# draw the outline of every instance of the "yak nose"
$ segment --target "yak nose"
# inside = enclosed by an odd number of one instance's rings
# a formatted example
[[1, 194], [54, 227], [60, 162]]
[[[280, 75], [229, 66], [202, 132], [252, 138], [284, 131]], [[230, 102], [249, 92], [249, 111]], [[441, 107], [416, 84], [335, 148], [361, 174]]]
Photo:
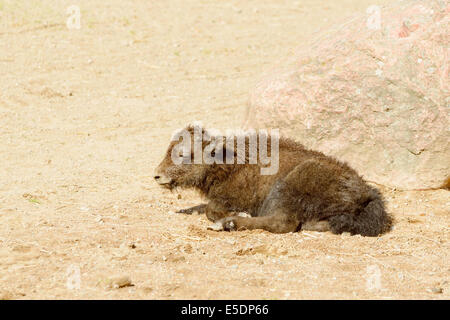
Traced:
[[153, 175], [154, 179], [157, 183], [162, 185], [171, 183], [171, 179], [165, 175], [160, 173], [157, 173]]

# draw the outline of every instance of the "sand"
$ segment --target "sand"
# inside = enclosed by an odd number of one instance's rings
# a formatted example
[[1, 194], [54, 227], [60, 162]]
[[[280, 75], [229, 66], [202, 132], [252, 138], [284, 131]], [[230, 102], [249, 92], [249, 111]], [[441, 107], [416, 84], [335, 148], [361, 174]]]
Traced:
[[199, 120], [212, 129], [238, 128], [242, 122], [249, 91], [278, 62], [289, 56], [317, 30], [382, 1], [369, 0], [323, 1], [211, 1], [207, 0], [123, 1], [75, 1], [81, 10], [80, 29], [68, 29], [66, 22], [71, 1], [0, 1], [0, 299], [338, 299], [450, 299], [449, 224], [450, 192], [445, 190], [403, 192], [386, 188], [381, 189], [396, 220], [395, 230], [378, 238], [311, 232], [278, 235], [258, 230], [228, 233], [206, 230], [210, 223], [201, 215], [184, 216], [172, 212], [204, 201], [195, 192], [183, 191], [171, 193], [158, 187], [152, 178], [153, 170], [162, 158], [172, 133], [190, 121]]

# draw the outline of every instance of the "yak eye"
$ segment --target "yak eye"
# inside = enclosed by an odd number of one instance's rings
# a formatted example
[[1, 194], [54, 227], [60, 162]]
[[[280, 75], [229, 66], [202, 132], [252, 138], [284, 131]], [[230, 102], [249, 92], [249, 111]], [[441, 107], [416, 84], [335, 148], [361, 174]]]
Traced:
[[211, 154], [212, 157], [215, 157], [215, 151], [212, 151]]

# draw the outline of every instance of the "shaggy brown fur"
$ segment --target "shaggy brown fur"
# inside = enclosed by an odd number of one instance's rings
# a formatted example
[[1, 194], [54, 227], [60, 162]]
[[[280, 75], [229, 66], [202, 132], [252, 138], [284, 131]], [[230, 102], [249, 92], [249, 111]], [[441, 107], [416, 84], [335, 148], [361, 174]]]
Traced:
[[[389, 230], [392, 220], [385, 210], [382, 196], [378, 190], [370, 186], [349, 166], [319, 152], [309, 150], [291, 139], [279, 138], [279, 171], [273, 175], [260, 175], [261, 164], [222, 164], [185, 164], [175, 165], [171, 158], [172, 149], [178, 142], [171, 143], [163, 160], [158, 167], [154, 178], [162, 186], [172, 190], [177, 187], [186, 188], [195, 188], [208, 199], [210, 203], [179, 211], [187, 214], [197, 211], [204, 213], [212, 221], [219, 222], [224, 230], [261, 229], [277, 233], [295, 232], [302, 229], [302, 225], [310, 225], [316, 222], [327, 222], [331, 231], [336, 234], [346, 232], [368, 236], [377, 236]], [[237, 212], [247, 212], [251, 217], [236, 215]], [[193, 137], [193, 126], [186, 127]], [[207, 146], [209, 142], [203, 142], [203, 149]], [[270, 151], [270, 139], [268, 139], [268, 150]], [[246, 138], [247, 153], [249, 139]], [[226, 153], [225, 146], [222, 153]], [[203, 134], [209, 134], [203, 130]]]

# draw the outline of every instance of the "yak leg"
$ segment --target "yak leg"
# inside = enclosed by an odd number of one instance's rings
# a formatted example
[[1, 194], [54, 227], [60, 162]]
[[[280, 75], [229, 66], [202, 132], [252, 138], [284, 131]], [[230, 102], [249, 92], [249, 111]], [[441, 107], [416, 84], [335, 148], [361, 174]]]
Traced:
[[299, 226], [299, 222], [295, 216], [285, 214], [283, 211], [279, 210], [273, 213], [275, 214], [259, 217], [243, 217], [237, 216], [227, 217], [222, 219], [217, 222], [217, 227], [221, 226], [222, 230], [229, 231], [249, 230], [258, 229], [262, 229], [270, 232], [277, 233], [282, 233], [295, 232]]
[[186, 209], [182, 209], [177, 211], [176, 213], [181, 213], [190, 215], [194, 213], [194, 212], [198, 212], [200, 214], [204, 214], [207, 206], [206, 204], [202, 204], [200, 205], [194, 206]]

